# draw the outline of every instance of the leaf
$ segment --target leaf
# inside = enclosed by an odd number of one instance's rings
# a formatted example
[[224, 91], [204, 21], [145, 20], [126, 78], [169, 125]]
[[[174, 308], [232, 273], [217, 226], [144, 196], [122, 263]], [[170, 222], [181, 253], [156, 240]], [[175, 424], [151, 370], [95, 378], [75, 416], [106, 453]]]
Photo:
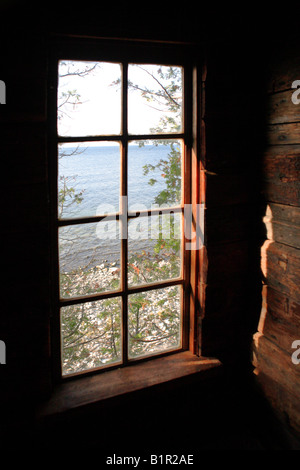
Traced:
[[140, 270], [136, 265], [135, 267], [135, 265], [130, 263], [129, 265], [136, 271], [139, 276]]

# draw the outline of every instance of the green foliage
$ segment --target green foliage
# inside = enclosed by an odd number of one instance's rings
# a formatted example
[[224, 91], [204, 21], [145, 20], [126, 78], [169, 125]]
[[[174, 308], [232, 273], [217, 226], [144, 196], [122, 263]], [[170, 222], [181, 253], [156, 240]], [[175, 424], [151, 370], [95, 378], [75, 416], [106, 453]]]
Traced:
[[[121, 323], [121, 309], [118, 297], [95, 302], [91, 302], [65, 307], [62, 311], [61, 322], [63, 353], [63, 368], [68, 373], [112, 363], [120, 359], [122, 346]], [[129, 341], [130, 357], [137, 357], [178, 346], [180, 339], [180, 297], [178, 289], [175, 285], [171, 288], [161, 289], [130, 295], [128, 299]], [[165, 236], [162, 218], [159, 224], [159, 237], [153, 241], [153, 250], [132, 253], [128, 261], [129, 285], [140, 285], [180, 277], [180, 255], [181, 239], [175, 236], [177, 227], [175, 217], [171, 215], [168, 220], [168, 237]], [[181, 94], [182, 80], [180, 67], [157, 67], [156, 75], [151, 75], [156, 85], [155, 89], [146, 88], [142, 89], [132, 82], [129, 84], [132, 89], [140, 92], [147, 103], [159, 105], [164, 110], [156, 128], [151, 130], [152, 133], [176, 132], [180, 131], [181, 111]], [[181, 203], [182, 170], [181, 165], [181, 143], [174, 140], [152, 141], [155, 146], [162, 143], [170, 147], [167, 158], [160, 160], [156, 165], [148, 164], [143, 167], [144, 175], [149, 175], [148, 185], [155, 186], [159, 180], [150, 174], [159, 172], [165, 183], [164, 188], [154, 197], [154, 203], [160, 206], [175, 206]], [[60, 274], [61, 290], [65, 296], [85, 295], [95, 291], [93, 268]], [[60, 180], [61, 185], [58, 196], [58, 202], [60, 214], [72, 204], [80, 204], [83, 200], [83, 190], [77, 192], [74, 185], [75, 179], [62, 176]], [[111, 278], [107, 283], [99, 286], [97, 292], [117, 290], [121, 281], [117, 278]], [[63, 103], [80, 105], [80, 96], [72, 89], [66, 95], [61, 97]], [[76, 275], [79, 279], [78, 283], [73, 283]], [[138, 142], [142, 147], [146, 142]], [[62, 105], [58, 110], [63, 112]]]
[[83, 200], [83, 196], [84, 190], [77, 192], [73, 186], [69, 186], [70, 181], [75, 182], [76, 177], [70, 177], [62, 176], [59, 178], [60, 182], [60, 187], [58, 193], [58, 201], [59, 217], [62, 217], [64, 210], [74, 204], [80, 204]]
[[63, 357], [63, 369], [65, 373], [69, 373], [79, 371], [86, 368], [95, 367], [114, 362], [120, 358], [121, 350], [121, 324], [120, 307], [119, 302], [114, 299], [108, 299], [103, 301], [86, 303], [66, 307], [62, 309], [61, 318], [62, 341]]

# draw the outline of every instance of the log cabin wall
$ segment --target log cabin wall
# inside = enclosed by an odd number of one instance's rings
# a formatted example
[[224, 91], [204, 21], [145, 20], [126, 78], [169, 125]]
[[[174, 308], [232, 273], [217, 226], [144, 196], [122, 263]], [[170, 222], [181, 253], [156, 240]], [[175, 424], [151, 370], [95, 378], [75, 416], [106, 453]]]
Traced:
[[[285, 49], [280, 60], [275, 46], [271, 48], [276, 59], [268, 95], [274, 101], [267, 120], [265, 110], [265, 91], [257, 74], [265, 58], [258, 63], [258, 48], [245, 47], [241, 55], [239, 36], [235, 31], [232, 42], [209, 40], [206, 65], [202, 78], [205, 101], [202, 105], [202, 119], [203, 141], [201, 159], [201, 180], [207, 189], [205, 197], [206, 217], [205, 246], [200, 253], [202, 274], [199, 279], [201, 312], [201, 354], [218, 356], [224, 362], [249, 366], [251, 341], [255, 332], [254, 343], [256, 374], [265, 392], [293, 429], [299, 430], [299, 412], [297, 404], [300, 365], [295, 367], [291, 361], [291, 344], [299, 332], [299, 251], [299, 192], [298, 179], [300, 146], [299, 135], [299, 108], [289, 102], [291, 80], [300, 79], [296, 52], [287, 60]], [[2, 59], [3, 68], [0, 79], [7, 83], [7, 105], [1, 108], [1, 129], [5, 137], [2, 141], [3, 169], [2, 192], [4, 199], [2, 206], [5, 255], [1, 265], [4, 273], [1, 324], [1, 338], [7, 345], [7, 367], [1, 369], [1, 404], [5, 406], [1, 418], [10, 422], [15, 418], [30, 417], [36, 403], [51, 392], [50, 341], [50, 293], [51, 289], [49, 235], [49, 193], [47, 143], [47, 36], [44, 32], [47, 15], [43, 15], [36, 32], [26, 17], [21, 20], [25, 32], [16, 21], [13, 13], [13, 20], [2, 25], [3, 43], [11, 46]], [[260, 247], [261, 211], [264, 215], [268, 204], [272, 220], [266, 219], [267, 224], [272, 223], [273, 235], [262, 248], [268, 269], [263, 290], [265, 306], [261, 313], [261, 286]], [[123, 22], [128, 6], [124, 5], [118, 26], [114, 15], [115, 29], [107, 27], [111, 35], [141, 35], [141, 30], [133, 31]], [[190, 15], [182, 26], [176, 22], [175, 39], [189, 39], [187, 32], [200, 21], [198, 15]], [[102, 24], [97, 16], [91, 32], [90, 12], [86, 21], [80, 14], [80, 26], [85, 25], [85, 34], [98, 34]], [[58, 24], [64, 26], [63, 18], [68, 18], [66, 28], [74, 28], [74, 22], [59, 9]], [[262, 173], [265, 204], [260, 205], [259, 192]], [[200, 43], [203, 39], [198, 27], [193, 27], [193, 34]], [[268, 146], [265, 151], [265, 132], [268, 128]], [[148, 30], [151, 39], [153, 25], [150, 20]], [[167, 30], [161, 39], [171, 39]], [[210, 35], [217, 32], [215, 26]]]
[[300, 79], [299, 49], [293, 41], [274, 48], [273, 56], [269, 56], [268, 71], [266, 84], [268, 97], [267, 116], [267, 143], [262, 162], [262, 184], [261, 188], [265, 229], [265, 236], [261, 250], [261, 265], [264, 278], [262, 291], [263, 303], [257, 331], [253, 339], [253, 362], [258, 383], [269, 400], [271, 405], [292, 435], [300, 435], [300, 410], [299, 406], [300, 384], [300, 364], [293, 363], [292, 354], [297, 351], [291, 347], [293, 342], [300, 339], [300, 217], [300, 188], [299, 184], [300, 168], [300, 104], [292, 103], [292, 82]]
[[[203, 90], [202, 117], [201, 194], [205, 193], [206, 217], [205, 248], [200, 252], [201, 262], [200, 292], [201, 316], [199, 320], [201, 339], [200, 354], [218, 356], [223, 361], [248, 364], [251, 338], [257, 324], [260, 301], [259, 251], [257, 247], [257, 230], [259, 170], [261, 139], [263, 134], [264, 112], [257, 112], [263, 105], [261, 83], [253, 80], [253, 65], [257, 66], [257, 49], [245, 44], [242, 52], [237, 38], [241, 31], [233, 30], [231, 40], [225, 41], [215, 38], [222, 35], [215, 24], [215, 16], [212, 23], [207, 23], [205, 32], [189, 28], [189, 22], [181, 20], [185, 27], [159, 32], [161, 39], [188, 40], [209, 44], [206, 48], [206, 64], [203, 70], [202, 83]], [[50, 329], [51, 255], [50, 250], [48, 157], [47, 152], [47, 77], [48, 33], [64, 31], [96, 35], [108, 29], [98, 21], [94, 25], [89, 18], [80, 17], [80, 26], [73, 20], [64, 24], [60, 9], [58, 21], [49, 24], [22, 22], [22, 26], [13, 20], [7, 23], [2, 32], [10, 46], [9, 53], [5, 55], [2, 78], [7, 84], [7, 105], [2, 111], [2, 129], [5, 135], [3, 146], [7, 177], [3, 183], [6, 202], [3, 206], [5, 220], [4, 233], [6, 241], [5, 288], [7, 304], [3, 308], [10, 314], [2, 318], [1, 338], [7, 345], [7, 360], [10, 366], [4, 370], [7, 395], [33, 400], [51, 392], [50, 341]], [[121, 10], [119, 23], [114, 15], [115, 29], [109, 29], [110, 36], [140, 37], [148, 33], [129, 23], [124, 30], [124, 16]], [[149, 19], [148, 36], [153, 39], [153, 25]]]
[[261, 65], [258, 46], [247, 42], [242, 45], [231, 40], [214, 42], [206, 48], [206, 69], [203, 76], [204, 101], [202, 115], [202, 129], [205, 140], [202, 150], [202, 184], [206, 185], [205, 204], [205, 246], [202, 257], [202, 268], [207, 270], [200, 275], [201, 331], [201, 354], [206, 355], [215, 355], [226, 364], [233, 365], [241, 370], [248, 367], [251, 362], [249, 350], [252, 337], [256, 327], [259, 315], [261, 298], [260, 291], [259, 230], [259, 203], [260, 163], [264, 146], [265, 113], [264, 80], [253, 80], [253, 70]]
[[[50, 268], [49, 191], [47, 151], [47, 76], [46, 37], [38, 32], [32, 34], [19, 32], [15, 29], [5, 30], [10, 45], [9, 53], [2, 56], [2, 78], [7, 85], [7, 104], [1, 108], [1, 128], [3, 135], [1, 143], [1, 154], [3, 158], [3, 175], [2, 188], [4, 199], [2, 210], [3, 223], [2, 234], [5, 245], [2, 260], [5, 277], [3, 284], [3, 299], [1, 321], [1, 336], [7, 347], [7, 361], [1, 372], [3, 381], [1, 388], [4, 398], [3, 421], [5, 414], [12, 420], [12, 414], [30, 413], [31, 405], [42, 396], [49, 393], [51, 380], [50, 357], [50, 295], [51, 289]], [[25, 412], [24, 401], [28, 405]]]

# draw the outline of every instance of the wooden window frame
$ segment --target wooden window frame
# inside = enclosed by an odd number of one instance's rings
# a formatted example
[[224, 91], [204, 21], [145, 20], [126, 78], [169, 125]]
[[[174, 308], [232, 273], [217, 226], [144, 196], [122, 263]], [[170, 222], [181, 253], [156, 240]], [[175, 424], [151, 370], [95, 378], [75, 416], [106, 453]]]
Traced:
[[[184, 204], [192, 204], [194, 216], [194, 208], [199, 202], [199, 168], [197, 150], [199, 143], [198, 134], [197, 113], [199, 99], [197, 66], [194, 61], [194, 50], [191, 45], [102, 39], [60, 37], [53, 39], [49, 61], [50, 89], [48, 106], [49, 112], [49, 161], [52, 241], [51, 246], [53, 263], [51, 268], [53, 284], [51, 332], [52, 336], [53, 375], [55, 383], [75, 378], [104, 372], [185, 351], [195, 354], [199, 353], [199, 333], [197, 329], [197, 277], [199, 258], [197, 251], [188, 251], [184, 249], [185, 243], [191, 241], [185, 239], [183, 229], [182, 254], [183, 274], [180, 278], [132, 287], [127, 286], [127, 236], [121, 240], [121, 253], [123, 269], [120, 290], [116, 291], [61, 299], [59, 293], [59, 274], [58, 229], [63, 226], [81, 223], [99, 222], [103, 216], [62, 220], [57, 217], [57, 182], [58, 166], [57, 151], [58, 143], [92, 141], [121, 141], [122, 196], [127, 195], [127, 159], [128, 145], [130, 141], [167, 139], [182, 140], [184, 144], [183, 159], [184, 159], [183, 188], [184, 194], [182, 207], [171, 208], [183, 214]], [[117, 136], [104, 135], [96, 136], [64, 137], [58, 136], [56, 119], [58, 78], [57, 73], [59, 60], [69, 60], [109, 62], [123, 63], [122, 98], [122, 125], [121, 134]], [[61, 369], [60, 338], [60, 308], [69, 305], [105, 299], [121, 296], [122, 300], [123, 345], [122, 362], [63, 376]], [[127, 70], [130, 63], [150, 63], [164, 65], [182, 66], [184, 70], [184, 117], [182, 133], [133, 135], [127, 133]], [[127, 356], [128, 347], [127, 314], [127, 296], [132, 294], [181, 284], [183, 293], [182, 348], [129, 360]], [[153, 211], [144, 211], [144, 216], [153, 215]], [[128, 219], [137, 216], [128, 212]], [[160, 214], [165, 209], [158, 209]]]

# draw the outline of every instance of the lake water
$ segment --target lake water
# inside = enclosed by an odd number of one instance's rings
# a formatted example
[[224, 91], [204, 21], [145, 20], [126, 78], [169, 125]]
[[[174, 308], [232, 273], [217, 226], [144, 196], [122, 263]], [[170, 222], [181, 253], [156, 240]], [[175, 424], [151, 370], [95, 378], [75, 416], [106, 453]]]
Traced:
[[[68, 178], [67, 186], [75, 188], [75, 193], [83, 191], [83, 201], [79, 204], [74, 203], [63, 208], [62, 218], [94, 216], [105, 207], [110, 208], [112, 212], [118, 212], [120, 189], [120, 151], [119, 146], [84, 147], [84, 143], [80, 148], [62, 147], [59, 155], [63, 155], [59, 160], [59, 185], [62, 189], [63, 182], [62, 177]], [[141, 148], [137, 145], [129, 145], [128, 158], [128, 205], [129, 209], [140, 205], [150, 208], [154, 201], [155, 197], [165, 186], [165, 181], [160, 170], [151, 171], [148, 175], [144, 175], [144, 165], [148, 164], [155, 165], [162, 159], [167, 159], [171, 148], [160, 143], [158, 146], [148, 145]], [[154, 186], [149, 185], [150, 178], [155, 178], [158, 182]]]
[[[68, 189], [74, 189], [74, 194], [82, 193], [82, 201], [78, 204], [71, 198], [66, 198], [61, 215], [62, 219], [85, 217], [117, 212], [119, 211], [120, 182], [120, 149], [118, 145], [102, 146], [86, 146], [82, 143], [79, 148], [64, 145], [60, 146], [59, 171], [59, 190], [65, 184]], [[91, 265], [101, 264], [102, 260], [118, 261], [120, 254], [120, 242], [118, 234], [118, 224], [113, 221], [105, 224], [97, 222], [81, 225], [68, 226], [60, 229], [60, 263], [63, 270], [67, 270], [87, 264]], [[155, 196], [166, 187], [165, 180], [160, 169], [151, 170], [148, 175], [144, 175], [144, 166], [148, 164], [155, 166], [162, 159], [166, 161], [170, 152], [170, 147], [162, 144], [141, 147], [130, 143], [128, 153], [128, 209], [133, 211], [145, 208], [150, 209], [155, 203]], [[148, 249], [151, 244], [144, 236], [139, 240], [128, 241], [135, 250]], [[148, 184], [151, 178], [158, 181], [153, 185]], [[146, 218], [143, 223], [148, 223]], [[92, 256], [95, 261], [90, 261]], [[141, 231], [147, 229], [142, 227]]]

